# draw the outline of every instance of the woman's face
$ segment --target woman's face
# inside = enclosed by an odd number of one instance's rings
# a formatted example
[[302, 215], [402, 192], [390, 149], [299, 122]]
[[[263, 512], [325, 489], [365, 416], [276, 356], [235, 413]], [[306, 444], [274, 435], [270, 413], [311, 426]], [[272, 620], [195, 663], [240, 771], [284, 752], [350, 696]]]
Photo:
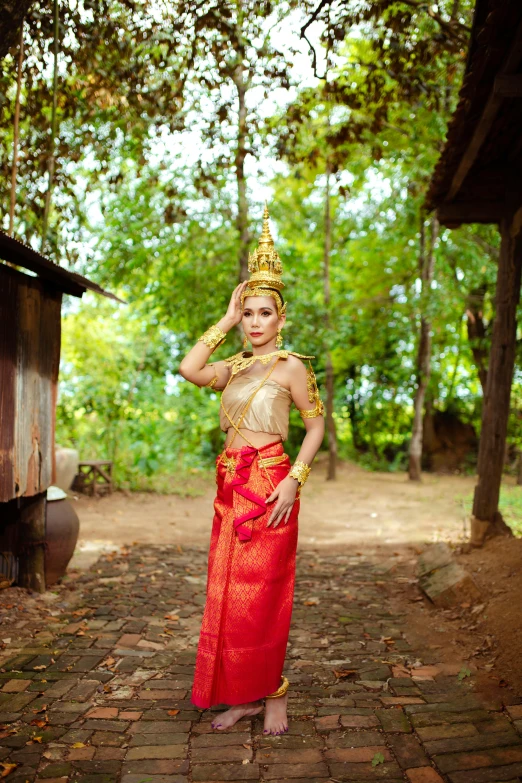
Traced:
[[276, 338], [278, 329], [282, 327], [285, 321], [285, 315], [279, 318], [276, 303], [273, 297], [269, 296], [247, 296], [244, 300], [242, 323], [243, 330], [253, 346], [262, 346]]

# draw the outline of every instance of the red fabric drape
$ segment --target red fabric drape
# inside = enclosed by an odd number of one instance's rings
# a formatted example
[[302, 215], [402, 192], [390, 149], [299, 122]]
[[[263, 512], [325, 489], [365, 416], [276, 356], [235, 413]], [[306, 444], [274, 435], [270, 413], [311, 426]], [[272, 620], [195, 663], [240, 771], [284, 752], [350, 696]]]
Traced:
[[[288, 638], [293, 602], [298, 525], [299, 499], [295, 502], [288, 523], [281, 522], [276, 528], [265, 526], [275, 503], [265, 504], [272, 488], [264, 470], [259, 466], [259, 457], [267, 458], [285, 454], [282, 443], [278, 442], [256, 449], [249, 447], [226, 449], [226, 455], [237, 460], [232, 474], [222, 462], [218, 467], [217, 492], [209, 552], [207, 594], [198, 648], [191, 702], [202, 709], [219, 704], [235, 705], [259, 699], [274, 692], [280, 685]], [[266, 468], [275, 487], [290, 471], [290, 462], [287, 456], [282, 463]]]

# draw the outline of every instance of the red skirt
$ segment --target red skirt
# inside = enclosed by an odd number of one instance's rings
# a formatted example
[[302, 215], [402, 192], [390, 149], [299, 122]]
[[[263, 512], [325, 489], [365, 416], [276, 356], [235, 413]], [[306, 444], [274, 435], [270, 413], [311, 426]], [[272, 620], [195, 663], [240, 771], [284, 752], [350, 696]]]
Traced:
[[[218, 464], [217, 492], [209, 553], [206, 601], [199, 640], [191, 700], [197, 707], [206, 708], [219, 704], [235, 705], [260, 699], [274, 692], [280, 686], [290, 626], [294, 591], [299, 502], [296, 498], [288, 523], [280, 522], [276, 528], [265, 526], [277, 500], [266, 505], [266, 499], [273, 491], [267, 473], [274, 487], [290, 472], [290, 461], [280, 441], [256, 449], [250, 446], [226, 449], [227, 462]], [[258, 460], [283, 456], [284, 460], [279, 464], [262, 468]]]

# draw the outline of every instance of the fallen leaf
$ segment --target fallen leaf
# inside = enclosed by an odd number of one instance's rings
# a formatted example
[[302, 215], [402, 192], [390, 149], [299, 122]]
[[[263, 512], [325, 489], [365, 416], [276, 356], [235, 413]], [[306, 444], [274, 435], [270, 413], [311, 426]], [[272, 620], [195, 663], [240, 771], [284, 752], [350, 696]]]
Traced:
[[0, 778], [5, 778], [18, 767], [17, 763], [0, 762], [0, 766], [1, 770], [0, 774]]
[[36, 710], [33, 710], [34, 715], [35, 714], [39, 714], [47, 711], [48, 708], [47, 705], [43, 705], [40, 709]]
[[179, 709], [171, 709], [173, 710], [168, 710], [168, 715], [173, 716], [177, 715], [180, 711]]
[[30, 725], [33, 725], [39, 728], [43, 728], [47, 726], [48, 722], [48, 718], [46, 715], [44, 719], [33, 719], [30, 723]]
[[167, 614], [163, 617], [167, 620], [173, 621], [177, 621], [179, 620], [179, 616], [175, 614]]
[[337, 679], [344, 679], [357, 674], [357, 670], [347, 669], [343, 670], [332, 670], [334, 674]]
[[373, 756], [371, 764], [374, 767], [385, 762], [385, 757], [380, 751]]
[[462, 667], [457, 677], [459, 681], [461, 681], [466, 678], [471, 676], [471, 672], [468, 668], [464, 667]]
[[34, 666], [33, 669], [33, 670], [37, 671], [44, 670], [48, 667], [45, 665], [36, 665], [38, 666]]
[[76, 749], [81, 748], [87, 747], [84, 743], [80, 742], [77, 742], [72, 744], [72, 748]]

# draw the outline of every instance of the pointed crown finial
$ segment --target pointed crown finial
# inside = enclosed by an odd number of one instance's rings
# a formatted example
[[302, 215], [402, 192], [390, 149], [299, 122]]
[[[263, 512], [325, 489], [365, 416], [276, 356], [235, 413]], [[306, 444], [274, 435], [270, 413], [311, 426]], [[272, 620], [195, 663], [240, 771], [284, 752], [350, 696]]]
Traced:
[[263, 226], [257, 249], [253, 253], [249, 254], [248, 269], [251, 274], [249, 281], [249, 286], [254, 287], [264, 286], [281, 290], [284, 286], [282, 279], [282, 265], [279, 255], [275, 249], [269, 223], [269, 213], [266, 200], [263, 215]]

